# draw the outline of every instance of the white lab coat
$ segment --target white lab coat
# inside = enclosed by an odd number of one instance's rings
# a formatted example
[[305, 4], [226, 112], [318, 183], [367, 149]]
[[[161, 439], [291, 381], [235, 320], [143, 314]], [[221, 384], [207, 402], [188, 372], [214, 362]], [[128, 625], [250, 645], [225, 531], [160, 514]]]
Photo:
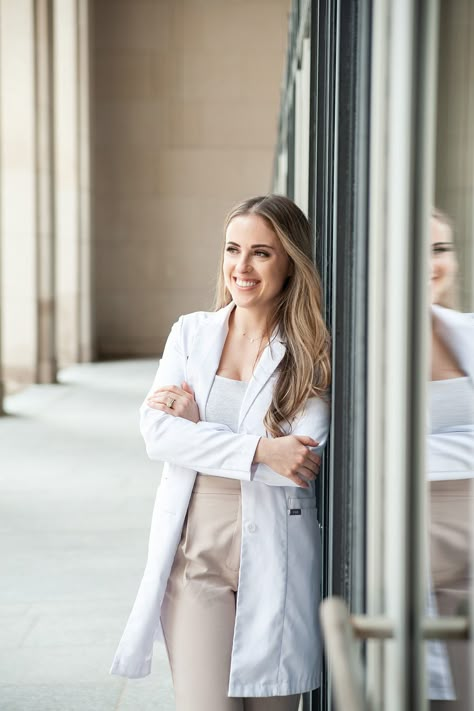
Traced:
[[[461, 369], [474, 383], [474, 314], [461, 312], [436, 305], [431, 305], [432, 314], [436, 319], [436, 328], [442, 339], [454, 355]], [[437, 639], [427, 642], [428, 699], [449, 701], [456, 698], [451, 671], [445, 644]], [[451, 472], [446, 476], [433, 475], [433, 471], [438, 471], [440, 458], [449, 457], [449, 451], [446, 453], [431, 433], [429, 423], [430, 415], [428, 407], [427, 466], [427, 475], [429, 480], [459, 478]], [[428, 596], [428, 608], [427, 612], [429, 616], [437, 616], [436, 600], [432, 587], [432, 582], [430, 577]], [[471, 440], [470, 448], [474, 455], [474, 440], [471, 426], [466, 426], [464, 432], [469, 429]], [[453, 431], [450, 435], [451, 443], [456, 438], [457, 434]], [[463, 432], [462, 439], [464, 445], [466, 441]], [[467, 476], [464, 471], [460, 478]]]
[[461, 312], [436, 305], [432, 305], [432, 313], [436, 318], [438, 332], [455, 356], [461, 368], [469, 377], [474, 378], [474, 314]]
[[[472, 423], [458, 424], [455, 428], [451, 428], [448, 433], [431, 433], [430, 414], [428, 410], [427, 465], [427, 475], [429, 480], [448, 480], [468, 478], [472, 478], [473, 474], [474, 440], [474, 429]], [[432, 315], [436, 318], [435, 329], [455, 357], [461, 370], [474, 382], [474, 314], [460, 312], [436, 305], [432, 305]], [[461, 460], [454, 454], [460, 451], [464, 452], [464, 466], [459, 467]], [[469, 457], [471, 461], [469, 466]]]
[[[307, 490], [298, 487], [266, 466], [251, 464], [260, 435], [266, 436], [263, 419], [270, 403], [277, 368], [285, 352], [285, 345], [275, 336], [264, 350], [248, 386], [241, 406], [237, 433], [218, 423], [201, 422], [197, 424], [153, 409], [144, 404], [141, 409], [141, 429], [149, 457], [165, 463], [152, 518], [147, 565], [133, 608], [114, 659], [111, 672], [129, 677], [141, 677], [150, 673], [154, 639], [162, 639], [160, 610], [197, 472], [240, 479], [242, 492], [242, 536], [240, 573], [228, 694], [239, 698], [295, 694], [316, 688], [320, 682], [321, 641], [318, 622], [321, 552], [314, 485]], [[198, 312], [180, 318], [171, 331], [152, 388], [187, 382], [193, 387], [199, 410], [203, 414], [226, 338], [232, 303], [217, 312]], [[324, 445], [329, 427], [329, 407], [321, 398], [309, 398], [304, 410], [293, 424], [293, 433], [308, 435]]]

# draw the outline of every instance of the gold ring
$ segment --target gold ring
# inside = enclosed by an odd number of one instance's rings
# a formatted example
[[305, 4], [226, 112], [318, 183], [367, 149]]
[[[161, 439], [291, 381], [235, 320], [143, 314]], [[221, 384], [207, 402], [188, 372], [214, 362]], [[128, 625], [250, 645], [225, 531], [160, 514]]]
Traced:
[[173, 409], [174, 402], [176, 401], [176, 398], [174, 398], [170, 397], [167, 401], [166, 405], [171, 409]]

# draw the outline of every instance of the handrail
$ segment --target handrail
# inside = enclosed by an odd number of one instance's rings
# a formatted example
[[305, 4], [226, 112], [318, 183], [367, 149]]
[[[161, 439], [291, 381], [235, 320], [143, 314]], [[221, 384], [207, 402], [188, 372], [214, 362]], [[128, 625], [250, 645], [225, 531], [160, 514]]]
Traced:
[[[320, 607], [320, 615], [324, 638], [326, 654], [332, 679], [332, 685], [337, 708], [346, 711], [365, 711], [368, 707], [368, 702], [364, 699], [363, 686], [361, 680], [361, 672], [356, 655], [354, 642], [358, 639], [391, 639], [394, 635], [394, 624], [388, 617], [380, 616], [350, 615], [345, 603], [341, 598], [332, 597], [324, 599]], [[422, 638], [449, 640], [470, 638], [469, 618], [465, 616], [445, 616], [441, 617], [427, 617], [422, 620]]]
[[[468, 617], [462, 616], [444, 616], [440, 617], [427, 617], [422, 620], [422, 638], [428, 640], [438, 639], [445, 640], [466, 640], [470, 638], [470, 629]], [[377, 616], [371, 617], [363, 615], [351, 615], [350, 620], [354, 633], [356, 639], [391, 639], [394, 635], [394, 623], [384, 616]]]
[[367, 707], [362, 690], [361, 675], [354, 648], [354, 635], [349, 613], [343, 599], [333, 597], [324, 599], [320, 607], [320, 615], [324, 636], [325, 648], [332, 679], [332, 686], [337, 708], [346, 711], [365, 711]]

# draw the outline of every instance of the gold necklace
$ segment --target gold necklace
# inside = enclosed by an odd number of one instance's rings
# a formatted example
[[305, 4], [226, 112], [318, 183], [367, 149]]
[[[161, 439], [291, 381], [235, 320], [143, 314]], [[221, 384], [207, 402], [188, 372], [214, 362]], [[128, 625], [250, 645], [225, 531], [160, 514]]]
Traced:
[[246, 332], [242, 331], [241, 330], [240, 334], [246, 338], [246, 339], [252, 343], [253, 343], [258, 340], [262, 340], [265, 334], [262, 334], [258, 336], [256, 336], [252, 338], [247, 335]]

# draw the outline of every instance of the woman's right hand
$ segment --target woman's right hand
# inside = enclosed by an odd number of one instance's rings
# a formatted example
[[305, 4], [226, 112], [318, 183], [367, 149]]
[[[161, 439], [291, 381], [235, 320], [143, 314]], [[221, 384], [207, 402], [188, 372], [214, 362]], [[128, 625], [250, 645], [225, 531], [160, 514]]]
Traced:
[[309, 488], [308, 481], [314, 480], [319, 472], [320, 464], [320, 456], [312, 452], [308, 447], [314, 447], [320, 444], [310, 437], [298, 435], [287, 435], [282, 437], [272, 439], [261, 437], [257, 446], [254, 458], [254, 463], [262, 463], [268, 466], [277, 473], [289, 479], [300, 487]]

